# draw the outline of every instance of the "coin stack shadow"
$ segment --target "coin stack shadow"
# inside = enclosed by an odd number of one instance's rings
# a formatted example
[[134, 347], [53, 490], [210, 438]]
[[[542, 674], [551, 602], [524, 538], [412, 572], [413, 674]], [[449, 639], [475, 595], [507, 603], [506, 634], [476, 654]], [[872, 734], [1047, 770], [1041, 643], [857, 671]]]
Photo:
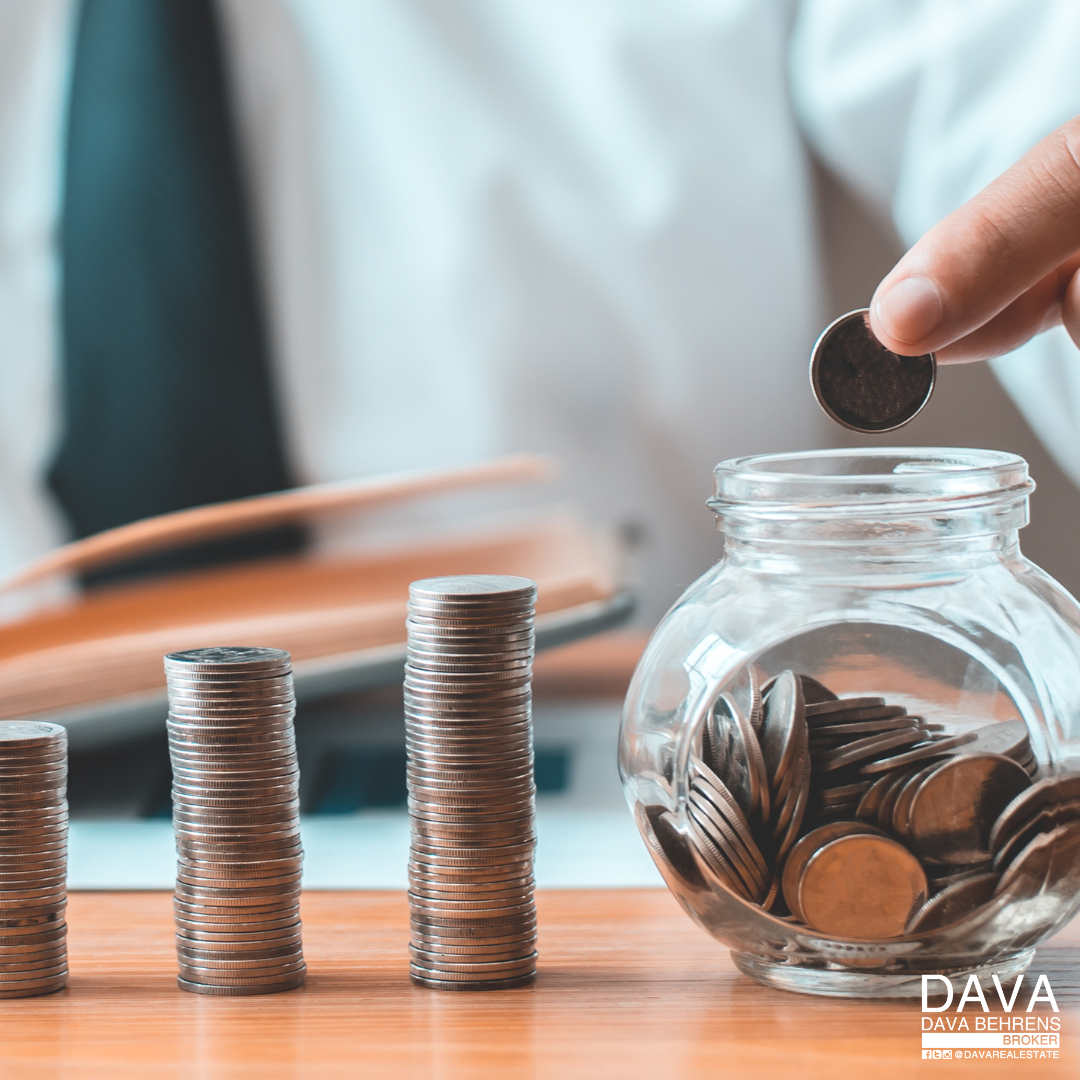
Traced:
[[0, 880], [0, 998], [16, 998], [48, 994], [65, 987], [67, 974], [65, 907], [66, 903], [67, 815], [66, 787], [67, 769], [67, 735], [65, 727], [45, 722], [14, 721], [0, 723]]
[[165, 659], [169, 699], [168, 735], [173, 776], [173, 819], [179, 865], [174, 899], [180, 988], [202, 994], [228, 996], [274, 993], [300, 987], [305, 977], [299, 910], [302, 854], [298, 813], [298, 770], [293, 727], [295, 703], [289, 653], [275, 649], [222, 647], [169, 654]]
[[420, 985], [445, 990], [507, 989], [533, 982], [536, 972], [536, 924], [532, 869], [535, 844], [531, 685], [535, 583], [520, 577], [472, 576], [421, 580], [410, 586], [405, 701], [411, 839], [409, 874], [411, 979]]

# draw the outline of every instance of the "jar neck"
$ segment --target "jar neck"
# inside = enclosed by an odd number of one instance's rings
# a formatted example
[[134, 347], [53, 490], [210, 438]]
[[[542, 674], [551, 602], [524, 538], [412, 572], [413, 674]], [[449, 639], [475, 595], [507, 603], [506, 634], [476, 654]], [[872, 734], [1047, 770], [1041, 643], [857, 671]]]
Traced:
[[1028, 522], [1028, 497], [1034, 488], [1023, 459], [1000, 452], [951, 448], [862, 448], [760, 456], [721, 462], [715, 469], [715, 497], [708, 502], [725, 537], [725, 558], [770, 566], [775, 570], [799, 570], [844, 576], [860, 566], [873, 573], [899, 573], [904, 566], [919, 574], [956, 573], [980, 563], [1018, 557], [1017, 531]]
[[900, 539], [885, 537], [865, 537], [858, 540], [815, 539], [803, 537], [724, 535], [723, 562], [763, 573], [850, 577], [854, 575], [954, 574], [1020, 557], [1018, 530], [1014, 528], [994, 533], [953, 537], [915, 537]]

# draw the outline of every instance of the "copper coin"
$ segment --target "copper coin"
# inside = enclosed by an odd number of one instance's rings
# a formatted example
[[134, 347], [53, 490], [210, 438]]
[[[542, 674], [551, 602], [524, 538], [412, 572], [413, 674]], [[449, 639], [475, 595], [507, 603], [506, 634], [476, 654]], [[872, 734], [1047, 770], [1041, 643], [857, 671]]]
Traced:
[[872, 775], [922, 762], [943, 755], [947, 752], [974, 742], [976, 738], [975, 733], [966, 733], [943, 739], [934, 740], [898, 755], [880, 759], [863, 766], [859, 772], [864, 775]]
[[947, 927], [965, 918], [990, 901], [994, 896], [999, 877], [997, 873], [983, 873], [967, 877], [944, 888], [925, 903], [913, 916], [906, 929], [908, 935], [922, 934]]
[[798, 888], [802, 873], [810, 859], [825, 845], [842, 836], [853, 834], [870, 833], [882, 835], [874, 828], [858, 822], [837, 822], [821, 826], [808, 833], [795, 843], [784, 865], [781, 877], [781, 888], [789, 909], [800, 922], [806, 922], [798, 903]]
[[1080, 801], [1080, 773], [1057, 777], [1048, 777], [1035, 783], [1017, 795], [1002, 811], [991, 832], [990, 843], [991, 850], [996, 854], [1007, 840], [1029, 820], [1042, 810], [1060, 804]]
[[1060, 825], [1073, 821], [1080, 820], [1080, 800], [1075, 802], [1059, 804], [1042, 809], [1002, 843], [994, 854], [993, 868], [999, 872], [1003, 871], [1022, 849], [1040, 832], [1048, 832]]
[[925, 901], [928, 890], [926, 875], [917, 859], [900, 844], [886, 837], [856, 832], [831, 841], [812, 855], [799, 879], [798, 905], [809, 925], [822, 932], [848, 939], [879, 940], [902, 935], [912, 915]]
[[889, 732], [855, 740], [838, 749], [826, 752], [818, 756], [814, 766], [818, 771], [827, 772], [881, 757], [890, 750], [912, 745], [924, 740], [925, 736], [921, 729]]
[[1000, 814], [1015, 796], [1031, 785], [1030, 778], [1020, 765], [1001, 754], [958, 755], [945, 762], [924, 781], [913, 799], [910, 811], [911, 835], [920, 849], [932, 858], [951, 865], [973, 864], [990, 860], [990, 833]]
[[1072, 821], [1057, 827], [1050, 832], [1037, 835], [1017, 856], [1003, 873], [997, 887], [997, 893], [1011, 892], [1019, 898], [1033, 897], [1045, 890], [1055, 893], [1072, 902], [1080, 888], [1080, 821]]

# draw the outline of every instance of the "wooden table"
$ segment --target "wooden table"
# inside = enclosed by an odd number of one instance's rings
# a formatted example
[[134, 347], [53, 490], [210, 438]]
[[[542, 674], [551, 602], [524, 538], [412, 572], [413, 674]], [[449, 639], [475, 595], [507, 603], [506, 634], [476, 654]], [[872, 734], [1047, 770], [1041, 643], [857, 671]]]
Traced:
[[915, 1075], [1077, 1077], [1080, 1060], [1080, 925], [1041, 948], [1031, 971], [1048, 973], [1062, 1009], [1062, 1049], [1059, 1061], [1003, 1062], [921, 1061], [919, 1003], [833, 1000], [797, 996], [760, 987], [736, 972], [725, 951], [696, 928], [663, 890], [541, 892], [541, 974], [534, 988], [490, 994], [447, 994], [416, 988], [407, 981], [407, 907], [402, 893], [308, 892], [303, 905], [309, 981], [303, 990], [258, 998], [205, 998], [177, 991], [168, 893], [75, 893], [69, 900], [71, 978], [67, 990], [51, 997], [0, 1002], [0, 1078], [118, 1079], [155, 1077], [252, 1078], [418, 1077], [508, 1080], [519, 1077], [657, 1078], [690, 1077], [870, 1077], [881, 1080]]

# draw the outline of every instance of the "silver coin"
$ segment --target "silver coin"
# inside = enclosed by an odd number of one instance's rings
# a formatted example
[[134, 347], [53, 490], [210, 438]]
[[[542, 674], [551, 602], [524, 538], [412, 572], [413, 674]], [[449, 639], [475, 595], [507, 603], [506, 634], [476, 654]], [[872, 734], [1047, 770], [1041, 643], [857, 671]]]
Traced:
[[494, 942], [481, 939], [446, 939], [412, 935], [409, 945], [411, 955], [422, 960], [436, 960], [441, 957], [452, 961], [456, 958], [468, 960], [470, 957], [479, 960], [519, 959], [536, 951], [536, 933], [525, 935], [516, 940], [504, 942]]
[[164, 662], [167, 671], [177, 670], [183, 672], [229, 670], [239, 672], [249, 672], [268, 669], [289, 670], [291, 661], [289, 653], [283, 650], [258, 647], [227, 646], [203, 648], [170, 653], [166, 655]]
[[530, 833], [524, 839], [515, 837], [512, 843], [498, 846], [485, 843], [480, 847], [472, 839], [463, 841], [441, 840], [430, 843], [421, 835], [413, 835], [409, 857], [421, 862], [437, 859], [440, 864], [464, 866], [470, 866], [479, 861], [485, 864], [489, 862], [504, 865], [532, 857], [535, 847], [535, 837]]
[[460, 867], [448, 866], [432, 867], [410, 862], [408, 872], [410, 880], [428, 884], [433, 887], [453, 891], [460, 891], [475, 888], [479, 891], [489, 890], [497, 887], [531, 880], [533, 876], [533, 866], [530, 862], [514, 863], [507, 867], [478, 867], [466, 872]]
[[197, 981], [207, 977], [218, 979], [225, 978], [234, 979], [275, 978], [288, 972], [294, 974], [305, 966], [298, 948], [285, 956], [270, 958], [246, 959], [235, 957], [217, 960], [188, 957], [178, 950], [180, 972], [184, 977]]
[[[761, 891], [767, 888], [771, 874], [768, 866], [740, 810], [729, 795], [725, 795], [722, 785], [718, 787], [708, 783], [703, 776], [697, 776], [692, 784], [689, 797], [694, 803], [699, 819], [703, 816], [714, 823], [709, 832], [712, 840], [736, 865], [743, 877], [750, 882], [752, 891]], [[743, 871], [744, 866], [749, 873], [749, 879]]]
[[304, 983], [304, 975], [302, 974], [295, 979], [264, 986], [223, 986], [194, 983], [178, 977], [177, 982], [179, 989], [202, 995], [217, 996], [250, 996], [283, 992], [288, 991], [302, 987]]
[[301, 945], [301, 928], [297, 927], [246, 934], [226, 934], [192, 930], [178, 931], [176, 937], [178, 946], [195, 950], [208, 950], [212, 952], [224, 953], [230, 950], [250, 950], [292, 947]]
[[297, 934], [283, 944], [270, 943], [272, 947], [253, 947], [252, 943], [233, 943], [225, 945], [213, 945], [203, 942], [196, 945], [178, 936], [176, 941], [178, 954], [186, 960], [196, 964], [202, 961], [217, 962], [236, 960], [247, 962], [273, 961], [298, 956], [301, 937]]
[[808, 738], [805, 703], [802, 697], [801, 683], [790, 669], [779, 675], [764, 700], [760, 745], [768, 781], [773, 811], [785, 797], [793, 781], [803, 773], [802, 759], [807, 750]]
[[454, 703], [443, 701], [436, 704], [418, 702], [405, 693], [404, 710], [407, 723], [413, 721], [429, 726], [457, 724], [462, 726], [468, 722], [475, 722], [474, 726], [489, 725], [497, 731], [504, 725], [508, 727], [515, 721], [523, 723], [531, 718], [530, 696], [510, 702], [466, 702]]
[[179, 915], [175, 918], [177, 935], [187, 939], [211, 942], [250, 942], [270, 941], [292, 937], [302, 932], [298, 915], [294, 914], [291, 919], [281, 919], [265, 922], [255, 922], [236, 919], [226, 922], [215, 922], [207, 920], [192, 921]]
[[407, 651], [406, 672], [415, 678], [452, 681], [473, 676], [479, 679], [498, 679], [502, 677], [512, 677], [531, 666], [534, 651], [531, 647], [522, 650], [487, 654], [481, 657], [475, 654], [421, 654], [411, 650]]
[[[779, 841], [776, 857], [777, 870], [781, 866], [797, 839], [805, 820], [811, 789], [812, 770], [810, 758], [806, 757], [804, 761], [803, 775], [799, 784], [792, 787], [777, 818], [773, 834], [775, 840]], [[777, 877], [779, 872], [774, 871]]]
[[258, 693], [265, 690], [276, 692], [283, 689], [289, 689], [291, 673], [253, 677], [247, 677], [242, 674], [203, 672], [188, 676], [175, 673], [167, 673], [167, 689], [180, 696], [190, 691], [235, 691], [241, 693]]
[[306, 968], [302, 965], [297, 968], [274, 975], [260, 974], [249, 977], [218, 976], [194, 971], [181, 965], [179, 979], [187, 985], [197, 985], [202, 987], [237, 988], [264, 988], [264, 992], [275, 992], [271, 988], [283, 984], [293, 985], [298, 979], [302, 979], [306, 973]]
[[433, 601], [482, 601], [487, 604], [514, 599], [520, 599], [532, 603], [535, 599], [537, 587], [535, 582], [527, 578], [509, 575], [454, 575], [416, 580], [410, 585], [409, 594], [410, 601], [426, 600]]
[[39, 721], [9, 720], [0, 722], [0, 744], [6, 749], [15, 747], [47, 746], [57, 742], [67, 742], [67, 731], [62, 725]]
[[231, 913], [245, 915], [249, 918], [267, 916], [283, 919], [299, 902], [300, 892], [298, 888], [277, 895], [265, 894], [235, 897], [203, 894], [201, 890], [191, 890], [178, 882], [174, 895], [176, 909], [189, 917], [197, 912], [208, 917]]
[[436, 977], [428, 977], [423, 974], [423, 970], [410, 965], [410, 981], [426, 988], [447, 991], [486, 991], [514, 989], [530, 985], [536, 981], [536, 971], [517, 978], [496, 980], [479, 980], [456, 982], [442, 980]]
[[220, 932], [259, 933], [294, 925], [299, 919], [298, 905], [295, 900], [291, 905], [284, 907], [273, 907], [267, 910], [233, 907], [218, 908], [201, 902], [192, 904], [180, 901], [174, 901], [174, 913], [178, 932], [199, 930]]
[[[709, 738], [710, 750], [705, 762], [735, 798], [740, 807], [751, 821], [766, 820], [769, 807], [768, 778], [756, 734], [748, 720], [743, 717], [736, 702], [725, 694], [721, 694], [706, 720], [706, 730], [712, 733]], [[703, 755], [708, 752], [703, 742]]]
[[263, 769], [229, 768], [219, 768], [217, 763], [201, 763], [195, 768], [173, 762], [173, 774], [174, 782], [209, 788], [220, 788], [239, 791], [269, 787], [298, 782], [299, 771], [295, 764], [285, 761], [276, 767]]
[[431, 927], [415, 918], [410, 918], [410, 934], [413, 939], [428, 942], [444, 942], [449, 947], [466, 947], [469, 941], [474, 941], [480, 944], [500, 944], [515, 943], [535, 939], [537, 933], [535, 915], [532, 920], [520, 920], [521, 925], [510, 927], [491, 927], [481, 924], [473, 924], [462, 926], [441, 926]]
[[515, 664], [531, 661], [536, 653], [532, 640], [525, 639], [519, 642], [503, 645], [498, 648], [476, 645], [432, 645], [425, 643], [422, 647], [415, 643], [407, 647], [406, 662], [421, 671], [433, 664], [461, 664], [476, 668], [509, 661]]
[[496, 812], [503, 818], [531, 809], [535, 799], [536, 789], [531, 775], [514, 777], [495, 782], [505, 787], [503, 798], [492, 795], [489, 788], [474, 782], [448, 786], [441, 786], [424, 783], [414, 777], [408, 777], [408, 805], [427, 815], [444, 813], [457, 815], [476, 812], [488, 815]]
[[686, 810], [693, 816], [693, 822], [708, 838], [713, 846], [722, 853], [727, 864], [734, 869], [740, 880], [744, 892], [757, 902], [762, 899], [768, 886], [768, 880], [739, 841], [735, 831], [716, 807], [695, 789], [691, 789]]

